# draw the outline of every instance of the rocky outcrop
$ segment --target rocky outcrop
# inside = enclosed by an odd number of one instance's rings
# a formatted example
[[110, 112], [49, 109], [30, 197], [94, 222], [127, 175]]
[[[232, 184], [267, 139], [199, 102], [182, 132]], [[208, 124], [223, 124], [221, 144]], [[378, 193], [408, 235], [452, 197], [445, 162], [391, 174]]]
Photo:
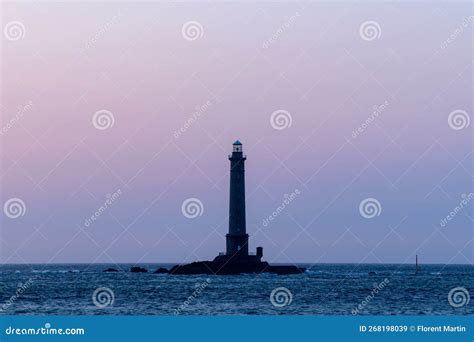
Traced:
[[206, 261], [194, 262], [189, 264], [177, 265], [171, 268], [169, 272], [170, 274], [179, 275], [207, 274], [228, 275], [236, 275], [246, 273], [273, 273], [281, 275], [294, 274], [299, 274], [304, 273], [306, 269], [291, 265], [285, 266], [272, 266], [265, 262], [257, 260], [252, 256], [234, 259], [228, 256], [220, 256], [212, 261]]
[[158, 269], [153, 273], [158, 274], [168, 274], [169, 272], [169, 270], [165, 268], [160, 268]]

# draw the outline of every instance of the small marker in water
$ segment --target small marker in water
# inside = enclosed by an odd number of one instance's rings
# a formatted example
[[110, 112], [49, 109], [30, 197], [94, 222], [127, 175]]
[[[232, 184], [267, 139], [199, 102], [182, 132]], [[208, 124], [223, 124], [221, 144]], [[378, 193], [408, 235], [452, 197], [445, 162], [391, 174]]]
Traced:
[[416, 269], [415, 274], [418, 274], [419, 269], [418, 262], [418, 255], [416, 255]]

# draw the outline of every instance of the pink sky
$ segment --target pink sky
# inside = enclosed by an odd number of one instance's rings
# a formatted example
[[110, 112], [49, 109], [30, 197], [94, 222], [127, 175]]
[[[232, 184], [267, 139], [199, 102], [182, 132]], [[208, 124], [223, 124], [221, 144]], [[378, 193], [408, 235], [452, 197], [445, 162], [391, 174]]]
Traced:
[[[472, 263], [472, 202], [443, 227], [439, 224], [472, 190], [472, 126], [453, 130], [447, 118], [456, 109], [472, 115], [472, 8], [468, 2], [451, 4], [411, 2], [395, 3], [224, 3], [41, 3], [2, 3], [1, 76], [1, 202], [20, 197], [26, 208], [24, 215], [14, 219], [1, 215], [1, 262], [172, 262], [211, 259], [224, 249], [228, 207], [228, 155], [233, 141], [240, 138], [247, 154], [247, 221], [251, 250], [263, 245], [266, 260], [276, 262], [413, 262], [415, 252], [427, 263]], [[359, 213], [359, 203], [366, 198], [377, 198], [382, 208], [380, 215], [368, 220]], [[203, 214], [191, 220], [182, 215], [181, 205], [187, 198], [198, 198], [203, 204]], [[301, 192], [267, 228], [261, 224], [295, 188]], [[102, 131], [93, 125], [93, 116], [100, 109], [112, 113], [114, 125]], [[271, 114], [282, 109], [291, 115], [291, 126], [279, 130], [271, 126]], [[84, 222], [118, 189], [123, 193], [87, 228]], [[375, 40], [360, 33], [360, 26], [367, 21], [378, 23]], [[198, 38], [183, 35], [183, 24], [197, 21]], [[11, 22], [19, 22], [20, 39], [5, 30]], [[359, 135], [352, 133], [369, 120]], [[386, 104], [375, 116], [374, 107]]]

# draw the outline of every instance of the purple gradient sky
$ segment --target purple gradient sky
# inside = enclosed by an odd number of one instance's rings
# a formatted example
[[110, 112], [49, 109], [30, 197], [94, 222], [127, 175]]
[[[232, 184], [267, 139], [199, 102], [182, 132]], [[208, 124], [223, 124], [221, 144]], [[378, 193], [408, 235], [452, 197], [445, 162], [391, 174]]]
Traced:
[[[14, 125], [1, 135], [1, 204], [15, 196], [26, 202], [26, 215], [12, 220], [1, 213], [1, 262], [171, 262], [210, 259], [224, 249], [228, 206], [228, 154], [235, 139], [241, 139], [247, 156], [247, 221], [251, 250], [263, 245], [266, 260], [276, 262], [413, 262], [415, 252], [423, 263], [473, 263], [472, 203], [443, 228], [439, 221], [461, 202], [461, 195], [472, 192], [472, 126], [454, 131], [448, 124], [448, 114], [460, 108], [472, 115], [472, 22], [447, 45], [446, 40], [472, 12], [471, 3], [317, 3], [264, 3], [160, 3], [78, 3], [2, 4], [2, 30], [9, 21], [22, 21], [26, 36], [16, 42], [1, 38], [1, 97], [2, 127], [16, 115], [18, 105], [34, 104]], [[380, 200], [383, 212], [373, 220], [361, 217], [358, 204], [368, 196]], [[204, 205], [204, 215], [190, 220], [181, 214], [181, 203], [189, 197], [199, 198]], [[292, 127], [276, 131], [270, 124], [270, 115], [280, 108], [292, 113]], [[381, 37], [371, 42], [361, 39], [358, 27], [368, 19], [379, 22]], [[115, 125], [104, 131], [92, 126], [93, 114], [102, 108], [113, 112]], [[84, 227], [84, 221], [118, 188], [123, 194], [89, 227]], [[202, 39], [185, 41], [180, 28], [189, 20], [199, 21], [204, 29]], [[296, 188], [302, 193], [266, 228], [261, 223]], [[388, 102], [387, 108], [355, 139], [351, 133], [371, 115], [373, 106]], [[173, 135], [195, 111], [209, 100], [212, 105], [177, 139]], [[280, 27], [284, 29], [267, 48], [262, 47]]]

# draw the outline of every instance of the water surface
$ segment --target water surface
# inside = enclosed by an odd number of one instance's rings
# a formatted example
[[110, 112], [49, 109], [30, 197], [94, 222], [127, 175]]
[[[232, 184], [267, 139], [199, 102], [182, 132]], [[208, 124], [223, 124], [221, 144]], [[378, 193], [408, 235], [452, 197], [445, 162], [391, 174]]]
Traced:
[[[146, 264], [138, 265], [147, 268], [150, 273], [129, 273], [128, 269], [132, 266], [127, 264], [115, 265], [96, 264], [92, 265], [70, 264], [38, 265], [0, 265], [1, 286], [0, 291], [0, 314], [44, 315], [170, 315], [178, 313], [185, 315], [279, 315], [283, 314], [300, 315], [353, 315], [357, 309], [360, 315], [463, 315], [474, 314], [472, 302], [456, 308], [449, 304], [448, 294], [453, 288], [462, 287], [471, 292], [474, 279], [474, 267], [470, 265], [423, 265], [420, 272], [415, 274], [413, 265], [376, 265], [334, 264], [302, 265], [310, 268], [305, 274], [299, 275], [280, 276], [271, 274], [226, 276], [182, 275], [152, 274], [159, 267], [171, 268], [169, 264]], [[95, 290], [102, 287], [112, 289], [114, 299], [112, 304], [102, 308], [95, 305], [92, 298]], [[274, 288], [287, 288], [291, 295], [281, 292], [276, 304], [288, 304], [281, 307], [271, 304], [270, 295]], [[121, 269], [119, 273], [105, 273], [101, 271], [109, 267]], [[14, 295], [19, 288], [23, 289], [20, 295]]]

